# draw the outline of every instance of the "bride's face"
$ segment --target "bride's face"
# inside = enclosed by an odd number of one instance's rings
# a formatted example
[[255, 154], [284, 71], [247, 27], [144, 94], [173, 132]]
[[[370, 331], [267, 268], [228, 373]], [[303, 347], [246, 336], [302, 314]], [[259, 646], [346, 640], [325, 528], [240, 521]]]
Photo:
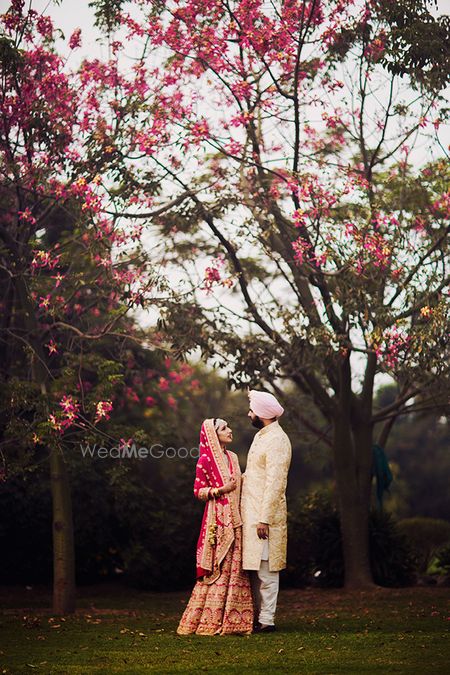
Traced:
[[227, 444], [231, 443], [233, 438], [233, 434], [231, 429], [228, 425], [227, 422], [226, 424], [222, 424], [217, 430], [217, 435], [219, 440], [221, 444]]

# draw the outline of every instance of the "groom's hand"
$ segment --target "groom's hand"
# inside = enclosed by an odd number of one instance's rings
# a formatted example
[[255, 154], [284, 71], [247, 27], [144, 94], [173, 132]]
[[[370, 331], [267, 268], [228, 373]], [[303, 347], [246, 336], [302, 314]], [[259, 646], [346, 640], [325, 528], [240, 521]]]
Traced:
[[260, 539], [267, 539], [269, 535], [269, 525], [265, 523], [258, 523], [257, 526], [257, 534]]

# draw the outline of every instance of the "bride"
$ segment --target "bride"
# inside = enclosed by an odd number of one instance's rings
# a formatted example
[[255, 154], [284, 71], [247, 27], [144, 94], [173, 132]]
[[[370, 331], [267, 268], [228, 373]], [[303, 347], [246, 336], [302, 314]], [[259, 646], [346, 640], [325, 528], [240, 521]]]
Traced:
[[206, 419], [202, 425], [200, 436], [200, 454], [196, 469], [194, 495], [206, 503], [197, 546], [197, 581], [176, 632], [181, 635], [193, 634], [206, 635], [239, 633], [247, 634], [252, 632], [253, 620], [252, 598], [248, 573], [242, 569], [242, 522], [239, 509], [241, 474], [237, 455], [225, 448], [232, 440], [232, 432], [226, 421], [221, 419]]

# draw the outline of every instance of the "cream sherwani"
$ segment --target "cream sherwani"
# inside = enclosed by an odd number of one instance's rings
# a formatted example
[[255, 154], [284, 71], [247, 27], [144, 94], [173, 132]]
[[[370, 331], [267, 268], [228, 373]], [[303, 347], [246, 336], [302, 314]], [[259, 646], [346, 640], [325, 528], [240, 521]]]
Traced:
[[243, 569], [248, 570], [259, 570], [263, 553], [264, 540], [258, 538], [256, 527], [259, 522], [269, 524], [269, 572], [276, 572], [286, 567], [287, 532], [287, 510], [285, 493], [291, 457], [291, 444], [287, 435], [276, 420], [262, 429], [256, 434], [248, 454], [247, 465], [243, 480], [241, 504], [241, 513], [243, 524]]

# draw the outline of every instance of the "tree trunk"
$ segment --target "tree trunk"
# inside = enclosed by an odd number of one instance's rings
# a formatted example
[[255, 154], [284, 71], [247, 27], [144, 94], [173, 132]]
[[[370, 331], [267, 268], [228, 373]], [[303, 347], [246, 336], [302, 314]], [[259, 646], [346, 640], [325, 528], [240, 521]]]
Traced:
[[51, 453], [50, 460], [50, 469], [53, 513], [53, 611], [60, 615], [75, 612], [75, 576], [73, 527], [71, 495], [66, 465], [60, 448], [55, 447]]
[[339, 368], [339, 388], [333, 422], [334, 432], [333, 446], [334, 462], [344, 561], [345, 585], [346, 589], [362, 589], [374, 586], [370, 562], [369, 539], [370, 477], [372, 446], [372, 427], [366, 422], [364, 406], [357, 403], [351, 388], [352, 381], [349, 352], [342, 358]]
[[[367, 482], [369, 482], [369, 491], [363, 491], [358, 477], [355, 446], [350, 426], [345, 427], [341, 420], [335, 422], [335, 434], [333, 447], [336, 483], [341, 529], [345, 576], [345, 589], [363, 589], [373, 587], [374, 584], [370, 565], [369, 542], [370, 473]], [[358, 447], [357, 452], [367, 452], [367, 448]]]
[[[66, 464], [60, 447], [54, 447], [50, 455], [50, 474], [52, 497], [53, 565], [53, 611], [58, 614], [74, 613], [75, 608], [75, 585], [74, 542], [72, 508], [70, 487]], [[28, 333], [28, 338], [33, 351], [32, 362], [32, 376], [34, 381], [39, 384], [43, 398], [47, 402], [48, 398], [47, 387], [47, 374], [45, 353], [39, 337], [39, 328], [23, 277], [19, 275], [16, 279], [16, 289], [18, 301], [23, 313], [22, 319]]]

